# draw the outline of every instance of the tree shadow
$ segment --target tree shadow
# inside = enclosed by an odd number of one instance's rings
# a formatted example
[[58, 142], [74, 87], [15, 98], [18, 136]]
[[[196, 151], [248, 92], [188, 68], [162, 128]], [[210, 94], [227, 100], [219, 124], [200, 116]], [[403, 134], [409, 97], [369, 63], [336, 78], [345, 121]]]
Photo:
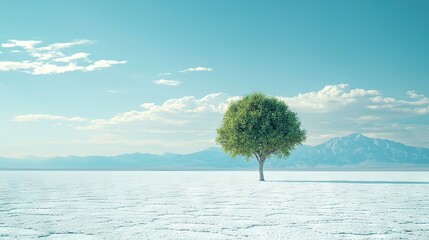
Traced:
[[274, 182], [295, 183], [324, 183], [345, 184], [408, 184], [413, 185], [417, 184], [422, 185], [429, 185], [429, 182], [423, 181], [363, 181], [343, 180], [266, 180], [266, 182]]

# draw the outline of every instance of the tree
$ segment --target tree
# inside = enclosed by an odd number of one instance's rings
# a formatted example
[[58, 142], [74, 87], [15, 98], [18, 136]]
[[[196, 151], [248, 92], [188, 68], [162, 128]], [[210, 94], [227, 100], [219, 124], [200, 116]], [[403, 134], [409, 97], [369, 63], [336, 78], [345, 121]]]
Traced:
[[301, 128], [301, 123], [296, 114], [290, 110], [286, 103], [276, 98], [267, 96], [260, 93], [254, 93], [244, 97], [240, 100], [232, 102], [225, 113], [220, 127], [217, 131], [217, 135], [216, 142], [220, 144], [223, 150], [228, 154], [234, 158], [238, 155], [244, 156], [248, 161], [250, 157], [254, 156], [259, 163], [259, 169], [260, 181], [265, 181], [263, 171], [263, 167], [265, 162], [270, 156], [275, 155], [282, 158], [286, 158], [296, 146], [301, 144], [306, 138], [306, 131]]

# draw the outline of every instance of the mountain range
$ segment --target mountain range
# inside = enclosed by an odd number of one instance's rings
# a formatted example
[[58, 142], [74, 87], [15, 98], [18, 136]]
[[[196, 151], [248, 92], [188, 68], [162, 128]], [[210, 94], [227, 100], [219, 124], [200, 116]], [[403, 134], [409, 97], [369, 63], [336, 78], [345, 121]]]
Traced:
[[[401, 143], [389, 140], [369, 138], [361, 134], [352, 134], [344, 137], [334, 138], [324, 143], [314, 146], [303, 145], [296, 148], [288, 158], [282, 159], [275, 157], [268, 159], [265, 165], [266, 169], [292, 170], [319, 169], [328, 169], [367, 170], [373, 169], [384, 170], [429, 170], [429, 149], [408, 146]], [[227, 155], [219, 148], [212, 147], [201, 151], [189, 154], [180, 154], [166, 153], [161, 155], [142, 153], [126, 154], [114, 156], [91, 156], [81, 157], [77, 156], [57, 157], [47, 159], [32, 157], [20, 159], [0, 158], [0, 169], [22, 170], [26, 169], [39, 170], [165, 170], [238, 170], [257, 169], [257, 163], [255, 159], [247, 160], [241, 157], [233, 159]]]

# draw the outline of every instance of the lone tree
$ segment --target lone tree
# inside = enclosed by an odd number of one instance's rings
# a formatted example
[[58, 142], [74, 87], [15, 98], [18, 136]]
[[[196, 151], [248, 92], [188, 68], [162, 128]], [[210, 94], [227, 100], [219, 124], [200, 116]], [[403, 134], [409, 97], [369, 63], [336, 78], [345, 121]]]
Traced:
[[223, 150], [234, 158], [238, 155], [244, 156], [247, 160], [253, 156], [259, 161], [259, 169], [260, 181], [265, 181], [263, 171], [263, 166], [265, 162], [270, 156], [275, 155], [279, 157], [286, 158], [295, 147], [305, 141], [306, 137], [306, 131], [301, 128], [301, 124], [296, 114], [290, 110], [286, 103], [273, 97], [266, 96], [260, 93], [254, 93], [244, 97], [240, 100], [232, 102], [229, 106], [223, 118], [221, 126], [217, 131], [217, 135], [216, 142], [220, 144]]

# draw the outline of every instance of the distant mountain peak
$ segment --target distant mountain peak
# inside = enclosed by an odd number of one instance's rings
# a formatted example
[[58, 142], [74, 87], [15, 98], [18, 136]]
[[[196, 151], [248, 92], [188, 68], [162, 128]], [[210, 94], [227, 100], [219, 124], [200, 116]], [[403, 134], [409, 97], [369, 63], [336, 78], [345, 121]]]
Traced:
[[368, 139], [370, 138], [360, 133], [353, 133], [348, 135], [347, 135], [343, 137], [340, 138], [348, 139], [346, 138], [356, 140], [363, 138], [361, 139]]
[[363, 135], [364, 134], [358, 133], [353, 133], [348, 136], [353, 137], [367, 137]]
[[210, 147], [201, 151], [213, 151], [217, 152], [223, 150], [221, 148], [217, 147]]
[[353, 133], [348, 135], [340, 137], [336, 137], [329, 140], [324, 143], [320, 144], [321, 145], [333, 145], [342, 144], [353, 143], [353, 144], [357, 143], [361, 143], [374, 141], [377, 139], [370, 138], [360, 133]]

